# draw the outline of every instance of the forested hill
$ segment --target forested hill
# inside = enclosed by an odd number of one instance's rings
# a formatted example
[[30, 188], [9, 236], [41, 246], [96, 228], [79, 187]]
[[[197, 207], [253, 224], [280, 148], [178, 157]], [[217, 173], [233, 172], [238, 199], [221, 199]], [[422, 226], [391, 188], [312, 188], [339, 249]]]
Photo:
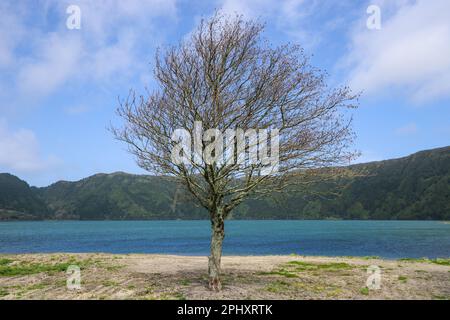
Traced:
[[35, 189], [30, 187], [27, 183], [10, 174], [4, 173], [0, 175], [0, 220], [17, 219], [17, 218], [26, 219], [38, 219], [51, 216], [46, 203], [36, 194]]
[[[302, 192], [291, 192], [281, 198], [268, 197], [261, 200], [249, 199], [232, 213], [232, 219], [419, 219], [450, 220], [450, 146], [431, 150], [422, 151], [403, 158], [355, 165], [348, 167], [352, 170], [365, 172], [365, 176], [352, 178], [337, 196], [318, 197]], [[161, 177], [142, 175], [133, 175], [119, 172], [111, 174], [99, 174], [74, 182], [61, 181], [44, 188], [30, 187], [27, 183], [9, 174], [0, 174], [0, 220], [31, 219], [79, 219], [83, 220], [98, 219], [194, 219], [207, 218], [207, 213], [197, 207], [184, 195], [173, 181]], [[327, 186], [321, 185], [322, 189]]]

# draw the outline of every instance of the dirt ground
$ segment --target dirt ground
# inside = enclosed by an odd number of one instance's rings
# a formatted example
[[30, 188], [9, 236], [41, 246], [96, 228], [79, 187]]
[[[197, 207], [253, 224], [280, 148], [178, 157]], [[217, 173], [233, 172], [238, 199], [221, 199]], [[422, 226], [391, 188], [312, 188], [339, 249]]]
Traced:
[[[0, 255], [0, 299], [446, 299], [450, 299], [450, 267], [448, 258], [442, 261], [422, 260], [385, 260], [368, 257], [344, 257], [340, 258], [292, 256], [227, 256], [222, 259], [224, 288], [220, 293], [212, 292], [207, 289], [207, 257], [136, 254], [123, 255], [101, 254], [25, 254], [23, 255]], [[80, 266], [81, 289], [68, 289], [67, 280], [70, 275], [65, 272], [70, 264]], [[367, 269], [370, 265], [380, 267], [380, 289], [370, 289], [365, 286], [369, 275]]]

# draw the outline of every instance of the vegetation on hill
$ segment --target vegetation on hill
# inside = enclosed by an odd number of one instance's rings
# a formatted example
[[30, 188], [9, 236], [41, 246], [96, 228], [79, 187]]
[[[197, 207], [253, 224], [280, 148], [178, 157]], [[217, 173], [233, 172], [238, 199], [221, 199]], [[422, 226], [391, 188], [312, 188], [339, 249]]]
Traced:
[[46, 204], [34, 191], [26, 182], [10, 174], [5, 173], [0, 175], [0, 220], [19, 219], [40, 219], [49, 217], [49, 213], [50, 213]]
[[193, 204], [187, 203], [180, 207], [174, 206], [174, 194], [176, 190], [176, 184], [167, 178], [143, 175], [135, 175], [118, 172], [111, 174], [99, 174], [74, 182], [61, 181], [44, 188], [38, 189], [38, 195], [45, 200], [51, 210], [57, 218], [69, 218], [87, 220], [118, 219], [161, 219], [190, 218], [195, 219], [204, 218], [204, 216], [195, 215], [189, 216], [189, 209], [192, 213], [195, 208]]
[[[350, 169], [359, 172], [364, 172], [364, 176], [355, 177], [348, 181], [340, 181], [341, 188], [336, 189], [324, 184], [314, 186], [313, 190], [332, 191], [318, 195], [297, 190], [282, 196], [277, 196], [260, 199], [249, 199], [232, 213], [232, 219], [419, 219], [450, 220], [450, 146], [416, 153], [404, 158], [354, 165]], [[121, 173], [99, 174], [74, 182], [61, 181], [44, 188], [31, 187], [25, 182], [10, 174], [0, 174], [0, 220], [27, 219], [79, 219], [84, 220], [101, 219], [207, 219], [207, 213], [193, 204], [184, 192], [169, 178]]]
[[367, 219], [388, 220], [392, 219], [443, 220], [450, 220], [450, 146], [416, 153], [407, 157], [355, 165], [348, 167], [352, 170], [365, 174], [340, 184], [347, 186], [334, 196], [330, 195], [319, 196], [304, 194], [297, 192], [291, 193], [286, 197], [277, 201], [262, 200], [249, 202], [247, 214], [252, 215], [256, 210], [261, 218], [269, 217], [278, 212], [283, 213], [287, 218], [318, 219]]

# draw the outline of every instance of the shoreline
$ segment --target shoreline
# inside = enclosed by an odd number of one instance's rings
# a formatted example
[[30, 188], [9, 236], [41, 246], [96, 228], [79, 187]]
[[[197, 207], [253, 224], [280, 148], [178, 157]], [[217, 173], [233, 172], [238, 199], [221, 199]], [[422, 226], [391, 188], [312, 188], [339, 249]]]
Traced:
[[[100, 220], [96, 219], [92, 220], [68, 219], [6, 219], [4, 220], [0, 219], [0, 223], [3, 222], [66, 222], [76, 221], [77, 222], [134, 222], [157, 221], [202, 221], [211, 222], [206, 218], [204, 219], [104, 219]], [[259, 219], [254, 218], [242, 219], [237, 219], [229, 218], [224, 221], [371, 221], [388, 222], [392, 221], [419, 222], [441, 222], [445, 224], [450, 224], [450, 221], [446, 220], [420, 219], [353, 219], [339, 219], [335, 218], [314, 219]]]
[[[222, 269], [224, 289], [218, 293], [207, 290], [207, 257], [155, 254], [59, 253], [35, 253], [33, 254], [0, 254], [0, 299], [450, 299], [450, 259], [414, 259], [392, 260], [375, 257], [339, 257], [284, 255], [247, 256], [225, 255], [222, 259]], [[66, 270], [69, 265], [79, 266], [81, 271], [81, 290], [69, 290], [66, 285], [67, 277]], [[380, 271], [381, 289], [368, 289], [366, 283], [369, 275], [367, 270], [369, 266], [377, 266]]]
[[[282, 258], [289, 257], [294, 258], [298, 257], [302, 258], [321, 259], [344, 259], [367, 260], [380, 260], [390, 262], [399, 262], [403, 261], [420, 262], [424, 262], [429, 261], [431, 264], [433, 260], [440, 259], [449, 260], [450, 256], [446, 256], [428, 257], [430, 256], [412, 257], [404, 256], [395, 258], [372, 255], [365, 256], [329, 255], [306, 255], [291, 253], [293, 254], [253, 254], [222, 254], [222, 258], [230, 258], [234, 259], [245, 258], [256, 258], [260, 257], [275, 258]], [[152, 253], [138, 252], [118, 253], [103, 251], [94, 252], [58, 251], [53, 252], [0, 252], [0, 258], [10, 256], [25, 256], [58, 255], [78, 256], [89, 255], [131, 256], [165, 257], [186, 258], [197, 258], [208, 257], [208, 254], [188, 254], [166, 253]]]

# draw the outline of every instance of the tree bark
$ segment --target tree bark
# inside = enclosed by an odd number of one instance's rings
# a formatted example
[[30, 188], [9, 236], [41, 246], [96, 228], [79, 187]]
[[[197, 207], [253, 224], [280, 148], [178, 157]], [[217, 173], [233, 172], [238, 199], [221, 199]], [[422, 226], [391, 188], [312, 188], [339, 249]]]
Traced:
[[224, 233], [224, 220], [222, 216], [217, 214], [212, 217], [211, 222], [212, 231], [211, 238], [211, 250], [209, 258], [208, 270], [209, 276], [209, 288], [214, 291], [221, 291], [222, 285], [220, 279], [221, 267], [222, 245], [225, 234]]

